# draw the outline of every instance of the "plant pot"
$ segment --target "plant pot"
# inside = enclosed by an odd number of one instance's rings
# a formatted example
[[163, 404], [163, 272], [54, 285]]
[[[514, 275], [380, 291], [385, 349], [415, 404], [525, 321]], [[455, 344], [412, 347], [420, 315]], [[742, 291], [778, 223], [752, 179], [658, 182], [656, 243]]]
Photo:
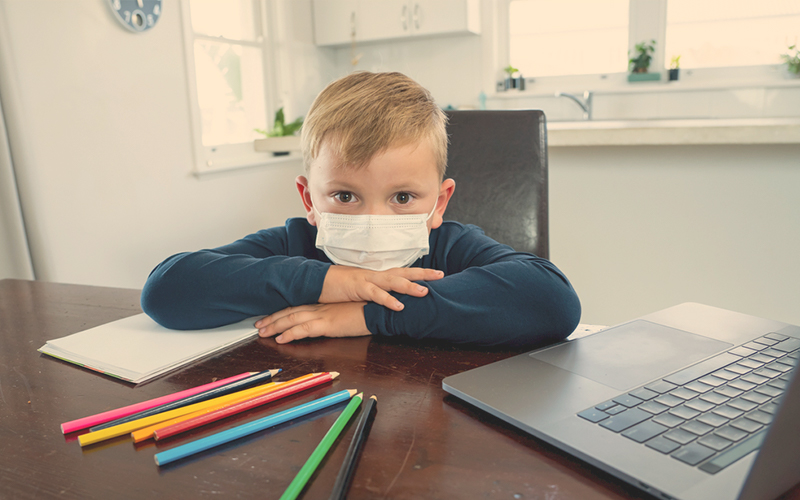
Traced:
[[284, 156], [289, 154], [293, 151], [300, 151], [301, 149], [299, 136], [284, 136], [282, 137], [269, 137], [261, 139], [256, 139], [254, 142], [254, 150], [262, 152], [271, 152], [275, 156]]
[[654, 81], [659, 81], [661, 78], [661, 73], [655, 73], [644, 72], [640, 73], [628, 73], [628, 81], [631, 82]]
[[504, 81], [504, 89], [508, 90], [512, 89], [525, 90], [525, 81], [524, 77], [521, 76], [514, 78], [507, 77]]
[[680, 70], [679, 68], [669, 69], [669, 81], [675, 81], [679, 80], [679, 74]]

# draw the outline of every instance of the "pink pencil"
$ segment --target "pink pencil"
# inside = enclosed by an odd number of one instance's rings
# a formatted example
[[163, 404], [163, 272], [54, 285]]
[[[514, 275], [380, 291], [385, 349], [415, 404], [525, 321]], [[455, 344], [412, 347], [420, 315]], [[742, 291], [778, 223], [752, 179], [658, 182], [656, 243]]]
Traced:
[[210, 390], [245, 378], [258, 372], [244, 372], [244, 373], [196, 387], [139, 403], [70, 421], [61, 424], [61, 431], [65, 434], [87, 428], [107, 422], [180, 399]]

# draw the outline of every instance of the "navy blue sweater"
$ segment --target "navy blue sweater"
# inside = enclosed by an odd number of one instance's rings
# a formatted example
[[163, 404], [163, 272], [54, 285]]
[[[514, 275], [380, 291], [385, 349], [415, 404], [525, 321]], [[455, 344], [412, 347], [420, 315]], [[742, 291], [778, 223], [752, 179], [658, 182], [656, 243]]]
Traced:
[[[406, 335], [413, 338], [441, 339], [458, 343], [518, 346], [538, 345], [561, 340], [573, 331], [580, 319], [580, 302], [568, 279], [549, 261], [527, 253], [520, 253], [487, 237], [479, 227], [447, 221], [430, 233], [430, 252], [412, 266], [442, 270], [446, 276], [439, 280], [419, 283], [429, 288], [429, 293], [421, 298], [392, 293], [405, 307], [400, 313], [371, 302], [364, 307], [366, 326], [375, 335]], [[266, 229], [219, 248], [178, 254], [167, 259], [152, 271], [143, 289], [141, 300], [143, 310], [159, 324], [171, 329], [203, 329], [229, 324], [253, 316], [268, 315], [291, 306], [317, 303], [330, 262], [324, 252], [315, 247], [316, 229], [303, 218], [292, 218], [282, 227]]]

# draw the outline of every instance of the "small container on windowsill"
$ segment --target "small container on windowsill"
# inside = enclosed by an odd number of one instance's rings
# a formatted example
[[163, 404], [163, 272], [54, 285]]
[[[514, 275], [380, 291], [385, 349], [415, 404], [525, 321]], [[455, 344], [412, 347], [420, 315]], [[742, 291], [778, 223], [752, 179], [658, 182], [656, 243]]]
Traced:
[[669, 81], [677, 81], [679, 80], [679, 76], [680, 70], [679, 68], [671, 68], [673, 69], [669, 69]]
[[265, 152], [271, 152], [275, 156], [284, 156], [289, 154], [293, 151], [300, 151], [301, 149], [299, 136], [284, 136], [280, 137], [269, 137], [261, 139], [256, 139], [254, 142], [254, 147], [256, 151]]
[[628, 73], [628, 81], [631, 82], [654, 81], [659, 81], [661, 78], [661, 73], [657, 72], [652, 73], [648, 72], [642, 72], [638, 73]]

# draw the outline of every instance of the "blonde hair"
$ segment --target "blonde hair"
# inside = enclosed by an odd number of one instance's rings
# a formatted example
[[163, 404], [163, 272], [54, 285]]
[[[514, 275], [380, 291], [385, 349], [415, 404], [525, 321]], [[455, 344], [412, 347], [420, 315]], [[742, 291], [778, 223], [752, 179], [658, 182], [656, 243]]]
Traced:
[[316, 97], [303, 123], [301, 137], [305, 169], [308, 174], [312, 161], [318, 157], [322, 145], [326, 144], [342, 166], [359, 168], [365, 165], [376, 155], [392, 147], [399, 147], [427, 140], [432, 148], [435, 156], [440, 180], [444, 176], [447, 160], [447, 136], [446, 129], [447, 117], [435, 103], [431, 93], [410, 78], [398, 72], [386, 73], [356, 72], [331, 83]]

